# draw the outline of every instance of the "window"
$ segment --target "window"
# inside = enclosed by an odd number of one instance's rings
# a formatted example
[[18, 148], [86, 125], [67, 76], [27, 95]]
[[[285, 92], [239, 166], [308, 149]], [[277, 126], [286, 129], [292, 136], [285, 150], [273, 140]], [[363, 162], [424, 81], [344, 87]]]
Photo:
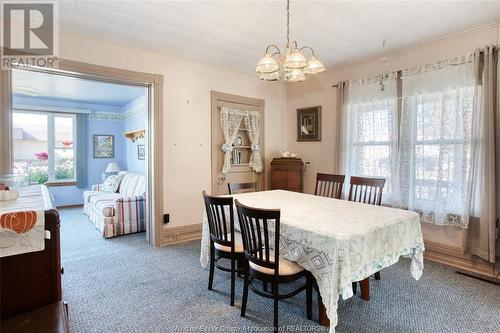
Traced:
[[[469, 207], [470, 191], [472, 183], [471, 176], [473, 150], [477, 151], [476, 144], [479, 139], [473, 137], [472, 128], [474, 109], [474, 104], [481, 91], [476, 88], [472, 61], [441, 67], [418, 68], [414, 71], [409, 70], [402, 73], [401, 78], [387, 81], [386, 85], [365, 82], [358, 86], [350, 87], [348, 95], [346, 131], [347, 135], [346, 160], [346, 171], [347, 175], [382, 177], [386, 178], [383, 203], [419, 212], [423, 221], [436, 224], [467, 225], [470, 212]], [[393, 81], [400, 84], [401, 89], [397, 89]], [[397, 101], [399, 97], [402, 101], [399, 108]]]
[[26, 179], [31, 183], [45, 184], [44, 183], [75, 181], [75, 115], [71, 114], [15, 111], [13, 113], [13, 167], [14, 173], [25, 175]]
[[378, 177], [386, 179], [383, 198], [384, 204], [392, 201], [392, 179], [395, 169], [397, 150], [397, 121], [396, 116], [397, 102], [395, 78], [390, 78], [382, 92], [379, 82], [375, 82], [353, 87], [349, 90], [349, 99], [347, 107], [347, 141], [346, 172], [348, 176]]

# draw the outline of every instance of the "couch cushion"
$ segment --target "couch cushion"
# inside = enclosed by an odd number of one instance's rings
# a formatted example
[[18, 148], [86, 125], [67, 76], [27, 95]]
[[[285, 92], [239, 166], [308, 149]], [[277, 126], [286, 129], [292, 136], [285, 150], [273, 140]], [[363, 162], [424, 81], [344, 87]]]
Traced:
[[127, 197], [139, 196], [144, 194], [146, 190], [146, 179], [145, 175], [139, 174], [127, 173], [123, 178], [120, 185], [119, 192], [122, 196]]
[[84, 199], [84, 203], [86, 203], [90, 202], [90, 199], [92, 196], [101, 195], [104, 193], [101, 191], [84, 191], [83, 196]]
[[104, 182], [101, 187], [101, 191], [111, 193], [116, 193], [124, 176], [120, 175], [110, 175]]
[[104, 201], [110, 201], [115, 202], [116, 200], [117, 199], [121, 197], [122, 196], [118, 193], [113, 193], [99, 192], [102, 194], [98, 195], [91, 196], [89, 200], [90, 204], [95, 205], [99, 202]]

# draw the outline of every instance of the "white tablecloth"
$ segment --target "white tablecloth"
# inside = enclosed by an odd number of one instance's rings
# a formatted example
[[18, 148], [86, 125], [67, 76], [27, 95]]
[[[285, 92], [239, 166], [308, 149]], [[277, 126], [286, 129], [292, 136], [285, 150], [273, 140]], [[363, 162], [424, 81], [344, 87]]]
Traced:
[[[376, 272], [397, 262], [402, 255], [411, 258], [410, 272], [417, 281], [422, 274], [424, 246], [418, 214], [410, 211], [357, 203], [280, 190], [232, 195], [243, 204], [253, 207], [272, 209], [281, 209], [280, 244], [280, 255], [299, 264], [313, 274], [316, 279], [331, 324], [330, 331], [334, 333], [337, 322], [337, 310], [339, 294], [345, 299], [353, 295], [352, 282], [363, 280]], [[200, 262], [203, 267], [209, 267], [209, 232], [205, 214], [203, 227]]]

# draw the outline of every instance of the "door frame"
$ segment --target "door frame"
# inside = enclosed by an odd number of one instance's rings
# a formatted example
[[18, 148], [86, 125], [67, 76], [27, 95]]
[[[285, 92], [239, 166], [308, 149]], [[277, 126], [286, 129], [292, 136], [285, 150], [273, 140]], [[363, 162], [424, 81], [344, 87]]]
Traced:
[[242, 104], [247, 109], [260, 111], [262, 124], [259, 144], [262, 148], [261, 152], [262, 165], [263, 169], [260, 176], [259, 182], [262, 190], [266, 189], [266, 178], [265, 157], [266, 153], [265, 140], [265, 100], [261, 99], [246, 97], [212, 90], [211, 93], [211, 172], [211, 194], [214, 195], [218, 185], [218, 176], [220, 172], [221, 164], [220, 166], [217, 153], [220, 149], [220, 141], [216, 134], [221, 126], [219, 114], [219, 110], [222, 106], [239, 108]]
[[[116, 68], [92, 64], [65, 59], [59, 59], [57, 69], [39, 68], [24, 68], [24, 69], [88, 79], [113, 83], [142, 86], [148, 89], [147, 132], [148, 146], [147, 144], [148, 199], [147, 217], [149, 215], [148, 224], [147, 241], [154, 246], [161, 246], [163, 239], [162, 231], [163, 227], [163, 138], [162, 130], [163, 124], [163, 75], [140, 72]], [[0, 136], [0, 154], [3, 158], [0, 164], [0, 174], [5, 174], [11, 171], [12, 156], [11, 117], [12, 100], [11, 69], [6, 70], [0, 70], [1, 95], [0, 128], [4, 134]]]

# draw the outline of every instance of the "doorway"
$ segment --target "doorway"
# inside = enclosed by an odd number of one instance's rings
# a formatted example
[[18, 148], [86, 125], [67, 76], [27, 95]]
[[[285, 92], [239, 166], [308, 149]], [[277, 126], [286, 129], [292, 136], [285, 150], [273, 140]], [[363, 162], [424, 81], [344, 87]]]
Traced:
[[[39, 162], [47, 161], [47, 179], [36, 178], [40, 182], [48, 182], [56, 191], [73, 186], [78, 175], [76, 169], [77, 142], [72, 137], [75, 133], [79, 118], [82, 114], [89, 118], [112, 117], [124, 120], [125, 116], [111, 113], [97, 112], [83, 108], [72, 108], [63, 103], [59, 107], [45, 103], [45, 107], [30, 108], [26, 103], [19, 103], [19, 93], [24, 94], [23, 102], [29, 99], [36, 99], [40, 87], [20, 86], [13, 81], [16, 76], [30, 74], [49, 79], [57, 78], [58, 83], [76, 81], [95, 84], [96, 96], [103, 87], [113, 87], [126, 89], [122, 96], [132, 96], [143, 100], [144, 116], [142, 124], [124, 124], [112, 134], [110, 123], [97, 133], [88, 133], [87, 147], [88, 160], [106, 164], [105, 169], [102, 164], [97, 167], [89, 166], [92, 173], [88, 180], [88, 189], [91, 190], [96, 177], [93, 173], [117, 173], [116, 166], [120, 169], [140, 173], [142, 168], [145, 175], [145, 223], [146, 239], [151, 245], [158, 246], [162, 244], [162, 199], [161, 182], [162, 153], [161, 148], [162, 136], [159, 127], [161, 123], [162, 91], [163, 80], [161, 76], [68, 61], [61, 61], [59, 69], [48, 69], [20, 67], [2, 71], [2, 83], [7, 83], [2, 90], [4, 111], [3, 128], [7, 128], [9, 134], [3, 137], [9, 144], [2, 144], [3, 156], [8, 156], [9, 162], [0, 166], [0, 173], [11, 173], [20, 166], [19, 159], [22, 153], [26, 153], [26, 144], [20, 148], [18, 139], [29, 138], [29, 133], [25, 134], [14, 123], [33, 116], [42, 117], [46, 125], [46, 151], [41, 150]], [[121, 150], [125, 150], [125, 145], [130, 152], [127, 157], [117, 155], [117, 140], [121, 140]], [[72, 96], [73, 92], [67, 90], [65, 97]], [[45, 158], [49, 151], [54, 158]], [[32, 139], [30, 144], [41, 144]], [[128, 116], [132, 117], [134, 112], [130, 111]], [[57, 90], [57, 85], [52, 88], [53, 92]], [[61, 197], [68, 198], [64, 192]]]

